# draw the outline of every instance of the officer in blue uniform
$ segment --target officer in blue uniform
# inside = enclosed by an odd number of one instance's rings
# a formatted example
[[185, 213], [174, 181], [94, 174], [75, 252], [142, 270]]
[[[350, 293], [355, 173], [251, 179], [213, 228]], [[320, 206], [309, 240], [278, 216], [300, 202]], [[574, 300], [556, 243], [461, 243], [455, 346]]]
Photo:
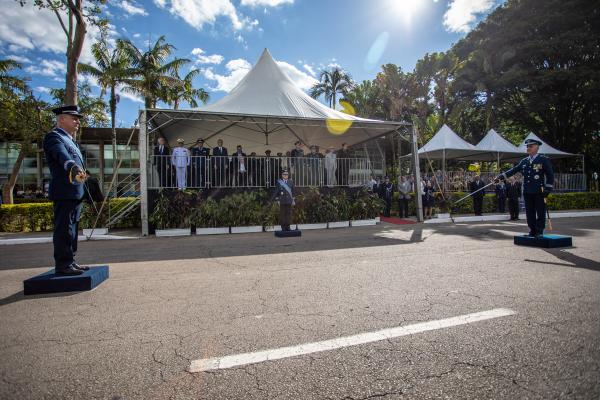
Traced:
[[59, 275], [78, 275], [90, 268], [80, 266], [75, 262], [74, 257], [77, 250], [78, 229], [84, 192], [84, 183], [87, 178], [82, 154], [74, 139], [80, 124], [79, 120], [82, 116], [79, 112], [77, 106], [62, 106], [52, 110], [57, 119], [55, 128], [44, 136], [43, 147], [46, 159], [51, 175], [51, 180], [49, 186], [49, 199], [53, 201], [54, 223], [53, 243], [54, 247], [55, 273]]
[[206, 166], [207, 160], [210, 154], [210, 149], [205, 147], [204, 146], [204, 139], [198, 138], [196, 144], [191, 150], [191, 154], [192, 158], [191, 163], [191, 175], [192, 182], [191, 187], [206, 187]]
[[280, 216], [279, 220], [282, 231], [290, 231], [290, 228], [292, 216], [292, 208], [295, 204], [294, 197], [294, 185], [291, 179], [289, 179], [289, 174], [287, 170], [282, 170], [281, 178], [277, 182], [277, 187], [275, 197], [279, 202], [280, 206]]
[[525, 204], [527, 223], [530, 229], [529, 236], [542, 237], [545, 226], [546, 208], [544, 200], [553, 190], [554, 178], [553, 170], [550, 160], [545, 155], [538, 154], [539, 146], [543, 143], [534, 139], [525, 140], [528, 156], [522, 160], [514, 167], [500, 175], [500, 178], [507, 178], [514, 175], [519, 171], [523, 176], [523, 188]]

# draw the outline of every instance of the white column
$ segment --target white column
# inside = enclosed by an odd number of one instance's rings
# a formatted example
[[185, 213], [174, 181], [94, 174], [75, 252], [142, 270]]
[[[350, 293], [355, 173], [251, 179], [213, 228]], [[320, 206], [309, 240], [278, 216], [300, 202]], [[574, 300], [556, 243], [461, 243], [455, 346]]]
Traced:
[[146, 110], [144, 109], [140, 111], [139, 122], [139, 134], [138, 141], [140, 161], [139, 159], [140, 167], [140, 182], [141, 200], [140, 207], [141, 215], [142, 235], [147, 236], [149, 232], [148, 221], [148, 164], [147, 149], [148, 151], [146, 128], [147, 130], [146, 119]]
[[420, 222], [423, 222], [423, 208], [421, 192], [421, 182], [420, 169], [417, 138], [418, 134], [417, 129], [415, 124], [413, 124], [412, 135], [413, 170], [415, 177], [416, 207], [417, 220]]

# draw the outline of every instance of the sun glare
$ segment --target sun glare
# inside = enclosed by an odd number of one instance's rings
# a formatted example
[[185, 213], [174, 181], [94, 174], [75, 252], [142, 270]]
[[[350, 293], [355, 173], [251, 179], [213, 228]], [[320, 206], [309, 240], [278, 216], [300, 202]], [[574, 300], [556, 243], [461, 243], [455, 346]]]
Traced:
[[425, 6], [426, 2], [427, 2], [432, 0], [387, 0], [388, 6], [391, 12], [394, 16], [398, 18], [406, 25], [411, 25], [414, 19]]

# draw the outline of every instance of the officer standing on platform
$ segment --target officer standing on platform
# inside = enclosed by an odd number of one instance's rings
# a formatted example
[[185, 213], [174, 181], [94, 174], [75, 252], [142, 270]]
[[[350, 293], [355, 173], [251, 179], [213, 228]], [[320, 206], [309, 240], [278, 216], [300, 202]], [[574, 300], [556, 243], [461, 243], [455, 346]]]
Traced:
[[205, 147], [204, 146], [204, 140], [200, 138], [196, 141], [196, 145], [191, 149], [192, 162], [191, 160], [191, 171], [192, 187], [202, 187], [206, 186], [206, 165], [208, 157], [210, 154], [210, 149]]
[[282, 170], [281, 178], [277, 182], [277, 187], [276, 198], [279, 202], [280, 206], [280, 216], [279, 221], [283, 232], [284, 231], [290, 231], [290, 228], [292, 216], [292, 207], [295, 203], [293, 194], [294, 188], [293, 182], [289, 178], [289, 174], [287, 170]]
[[84, 194], [84, 183], [87, 178], [82, 154], [75, 140], [75, 136], [80, 126], [80, 120], [82, 116], [79, 112], [77, 106], [62, 106], [52, 110], [57, 117], [56, 127], [44, 136], [43, 147], [48, 167], [51, 174], [51, 180], [49, 186], [49, 199], [53, 201], [54, 223], [53, 243], [54, 249], [55, 271], [57, 275], [79, 275], [90, 268], [80, 266], [75, 262], [74, 257], [77, 250], [78, 228]]
[[499, 178], [507, 178], [512, 176], [519, 172], [524, 176], [523, 188], [527, 221], [530, 231], [528, 235], [542, 238], [545, 227], [546, 209], [544, 199], [553, 191], [554, 177], [551, 161], [545, 155], [538, 154], [539, 146], [543, 143], [534, 139], [527, 139], [525, 142], [527, 149], [528, 156], [522, 160], [515, 166], [509, 170], [501, 174]]

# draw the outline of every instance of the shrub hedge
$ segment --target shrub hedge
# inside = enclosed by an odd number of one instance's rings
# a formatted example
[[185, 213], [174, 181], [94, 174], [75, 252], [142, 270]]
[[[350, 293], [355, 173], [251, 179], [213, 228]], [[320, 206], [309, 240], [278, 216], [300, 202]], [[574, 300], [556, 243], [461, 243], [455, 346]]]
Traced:
[[[325, 194], [313, 189], [297, 197], [293, 222], [302, 223], [323, 222], [339, 220], [372, 218], [382, 211], [382, 202], [374, 196], [368, 195], [362, 191], [348, 192], [341, 190]], [[277, 224], [278, 212], [277, 203], [270, 202], [264, 194], [243, 196], [244, 207], [237, 207], [233, 198], [226, 200], [228, 196], [219, 201], [205, 199], [192, 207], [191, 220], [201, 226], [228, 226], [231, 221], [223, 210], [235, 210], [235, 222], [242, 224], [263, 224], [267, 226]], [[29, 203], [0, 206], [0, 232], [18, 232], [51, 230], [53, 214], [51, 202], [39, 203]], [[600, 209], [600, 192], [581, 192], [579, 193], [561, 193], [551, 194], [548, 198], [549, 209], [553, 211], [560, 210]], [[135, 209], [115, 226], [119, 228], [131, 228], [140, 226], [139, 204]], [[97, 214], [89, 204], [84, 203], [80, 228], [91, 227]], [[465, 214], [472, 213], [472, 198], [468, 199], [452, 207], [452, 214]], [[111, 213], [113, 214], [135, 200], [134, 198], [111, 199]], [[495, 195], [489, 194], [484, 197], [483, 209], [487, 213], [496, 211]], [[108, 208], [104, 208], [98, 227], [108, 219]], [[457, 192], [452, 194], [450, 198], [451, 204], [466, 194]], [[412, 201], [410, 207], [411, 216], [415, 214], [415, 207]], [[249, 207], [248, 201], [257, 201], [257, 207]], [[250, 210], [253, 216], [243, 216], [244, 210]], [[398, 201], [394, 201], [393, 208], [397, 211]]]
[[[34, 203], [30, 203], [7, 205], [0, 205], [0, 231], [5, 232], [24, 232], [53, 230], [53, 212], [52, 203], [48, 202], [42, 203]], [[129, 215], [115, 225], [118, 228], [130, 228], [140, 226], [139, 204]], [[80, 224], [80, 228], [86, 228], [91, 227], [94, 222], [96, 217], [96, 213], [90, 205], [84, 202]], [[121, 198], [110, 201], [111, 214], [115, 214], [118, 210], [134, 201], [134, 198]], [[101, 227], [103, 222], [107, 221], [109, 211], [107, 206], [104, 208], [98, 226]], [[97, 204], [98, 210], [101, 204]]]

